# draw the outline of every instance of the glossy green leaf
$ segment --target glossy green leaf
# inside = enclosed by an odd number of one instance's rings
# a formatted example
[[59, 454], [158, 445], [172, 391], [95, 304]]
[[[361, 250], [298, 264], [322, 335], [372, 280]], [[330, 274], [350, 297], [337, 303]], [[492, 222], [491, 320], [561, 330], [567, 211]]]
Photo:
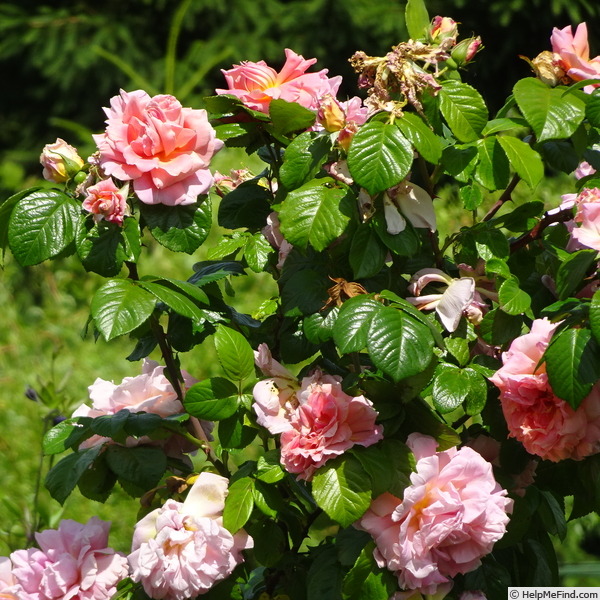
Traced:
[[366, 296], [359, 295], [344, 302], [341, 307], [333, 329], [333, 337], [336, 345], [342, 354], [361, 351], [367, 346], [368, 338], [368, 334], [373, 317], [384, 308], [383, 304], [373, 299]]
[[140, 212], [152, 236], [162, 245], [171, 251], [191, 254], [197, 250], [207, 238], [212, 224], [212, 215], [211, 206], [208, 200], [194, 204], [174, 206], [139, 204]]
[[157, 299], [151, 294], [129, 279], [115, 279], [107, 281], [95, 294], [91, 303], [91, 313], [96, 327], [107, 341], [131, 331], [143, 324], [152, 315]]
[[433, 337], [429, 328], [409, 315], [405, 312], [389, 307], [385, 307], [373, 316], [368, 333], [367, 348], [370, 356], [376, 366], [397, 381], [424, 371], [430, 362], [434, 344]]
[[245, 337], [239, 332], [220, 324], [215, 335], [215, 345], [219, 361], [227, 377], [235, 381], [240, 381], [250, 376], [254, 373], [254, 356], [253, 351]]
[[541, 180], [544, 174], [544, 165], [540, 155], [527, 144], [519, 139], [509, 136], [499, 136], [498, 140], [516, 173], [528, 184], [531, 189], [535, 188]]
[[502, 283], [498, 292], [499, 298], [499, 304], [502, 311], [510, 315], [516, 315], [524, 313], [531, 307], [531, 297], [524, 291], [520, 287], [518, 281], [512, 279], [508, 279]]
[[272, 210], [270, 204], [273, 196], [268, 189], [254, 181], [248, 181], [241, 184], [222, 198], [218, 210], [218, 222], [220, 226], [230, 229], [247, 228], [254, 230], [262, 229], [266, 224], [267, 217]]
[[509, 131], [513, 129], [520, 129], [527, 128], [528, 124], [526, 120], [519, 118], [508, 118], [504, 117], [491, 120], [485, 126], [481, 133], [486, 136], [501, 132]]
[[420, 240], [419, 235], [416, 230], [408, 220], [406, 226], [402, 232], [395, 234], [388, 233], [387, 228], [387, 223], [383, 211], [378, 211], [371, 220], [371, 225], [384, 245], [392, 253], [401, 256], [412, 256], [418, 253], [420, 246]]
[[128, 448], [117, 445], [110, 445], [106, 451], [106, 458], [108, 466], [117, 476], [122, 484], [128, 484], [139, 490], [140, 495], [156, 486], [167, 469], [167, 457], [162, 449], [155, 447], [139, 446]]
[[441, 139], [433, 132], [429, 125], [424, 122], [422, 118], [413, 113], [405, 112], [400, 119], [394, 121], [404, 135], [412, 144], [422, 157], [430, 163], [437, 164], [442, 156], [442, 151], [443, 147]]
[[304, 249], [310, 244], [316, 251], [322, 251], [333, 241], [343, 233], [350, 220], [351, 216], [356, 212], [356, 202], [348, 187], [338, 187], [332, 179], [327, 178], [312, 181], [288, 194], [279, 213], [282, 233], [287, 241]]
[[595, 292], [592, 298], [589, 311], [590, 327], [593, 335], [596, 341], [600, 344], [600, 290]]
[[205, 316], [203, 311], [191, 300], [187, 296], [157, 282], [144, 281], [140, 281], [139, 286], [152, 294], [170, 309], [179, 314], [190, 319], [194, 322], [202, 322]]
[[314, 123], [316, 118], [316, 113], [306, 108], [295, 102], [291, 102], [281, 99], [273, 99], [269, 104], [269, 113], [274, 131], [282, 135], [297, 131], [304, 131], [311, 127]]
[[510, 171], [509, 166], [509, 161], [497, 137], [491, 136], [477, 141], [477, 147], [479, 159], [475, 171], [475, 180], [490, 191], [506, 188], [509, 182]]
[[339, 307], [333, 307], [332, 310], [315, 313], [306, 317], [303, 321], [302, 329], [306, 337], [311, 343], [320, 344], [333, 338], [333, 328], [339, 313]]
[[231, 484], [225, 501], [225, 505], [223, 513], [223, 526], [233, 534], [240, 530], [246, 523], [250, 517], [254, 504], [253, 492], [254, 486], [254, 481], [248, 477], [242, 477]]
[[592, 387], [600, 377], [600, 347], [593, 337], [590, 330], [579, 328], [575, 329], [567, 329], [554, 336], [544, 355], [549, 382], [555, 394], [569, 403], [576, 410], [582, 400], [588, 395]]
[[382, 244], [378, 235], [372, 228], [367, 225], [362, 225], [357, 228], [352, 239], [349, 257], [355, 280], [371, 277], [377, 275], [384, 265], [387, 254], [387, 248]]
[[43, 189], [34, 192], [20, 199], [13, 208], [8, 227], [8, 243], [13, 254], [21, 266], [29, 266], [38, 264], [61, 253], [75, 238], [75, 234], [78, 222], [82, 217], [80, 204], [70, 196], [58, 190], [52, 189]]
[[486, 404], [487, 394], [487, 385], [482, 375], [470, 368], [459, 368], [446, 362], [438, 366], [434, 379], [432, 393], [434, 406], [441, 414], [451, 412], [464, 403], [465, 412], [470, 415], [479, 414]]
[[524, 116], [534, 131], [538, 142], [571, 137], [585, 116], [585, 103], [574, 94], [563, 94], [563, 90], [559, 88], [551, 88], [536, 78], [525, 78], [517, 82], [513, 89], [514, 95], [518, 105]]
[[365, 188], [372, 196], [397, 184], [407, 176], [413, 161], [413, 152], [411, 144], [396, 125], [384, 123], [380, 121], [371, 121], [360, 128], [353, 138], [348, 155], [348, 167], [353, 178], [358, 185]]
[[91, 435], [90, 427], [91, 419], [86, 417], [78, 417], [64, 420], [53, 427], [45, 433], [43, 440], [43, 451], [45, 455], [52, 455], [64, 452], [69, 448], [75, 447]]
[[570, 296], [581, 286], [586, 275], [592, 266], [597, 260], [598, 255], [597, 251], [588, 249], [575, 252], [568, 256], [560, 265], [556, 277], [556, 290], [560, 300], [566, 299]]
[[248, 237], [244, 249], [244, 257], [251, 270], [256, 273], [262, 273], [265, 269], [270, 255], [275, 250], [261, 232]]
[[283, 157], [284, 161], [280, 169], [280, 180], [287, 190], [294, 190], [311, 180], [318, 172], [325, 160], [331, 147], [330, 138], [316, 132], [305, 132], [295, 138], [286, 149]]
[[458, 181], [464, 183], [469, 182], [472, 173], [477, 165], [478, 157], [477, 147], [474, 145], [452, 145], [445, 148], [442, 153], [441, 165], [446, 173], [452, 176]]
[[444, 82], [439, 94], [440, 100], [440, 109], [454, 136], [461, 142], [471, 142], [478, 139], [488, 120], [488, 112], [484, 101], [479, 92], [470, 86], [458, 81], [449, 80]]
[[365, 488], [364, 482], [367, 475], [359, 461], [351, 455], [347, 454], [329, 461], [314, 474], [312, 492], [317, 505], [333, 519], [346, 528], [363, 515], [369, 506], [371, 499], [371, 492]]
[[405, 11], [405, 20], [407, 29], [410, 37], [415, 40], [425, 37], [428, 27], [429, 29], [430, 22], [429, 15], [424, 0], [407, 0]]
[[483, 194], [482, 190], [477, 184], [460, 187], [459, 191], [459, 195], [465, 209], [471, 211], [476, 210], [480, 206], [483, 201]]
[[184, 407], [189, 414], [198, 418], [210, 421], [218, 421], [229, 417], [236, 412], [238, 406], [237, 387], [230, 381], [223, 378], [216, 377], [201, 381], [191, 386], [187, 391], [184, 400]]

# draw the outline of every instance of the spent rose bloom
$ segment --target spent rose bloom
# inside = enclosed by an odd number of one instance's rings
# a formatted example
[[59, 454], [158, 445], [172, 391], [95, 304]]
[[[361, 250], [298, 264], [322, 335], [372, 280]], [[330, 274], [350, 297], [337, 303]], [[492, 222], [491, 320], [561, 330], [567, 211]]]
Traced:
[[71, 520], [62, 520], [57, 530], [47, 530], [34, 534], [40, 549], [32, 548], [13, 552], [10, 557], [13, 565], [12, 573], [17, 583], [17, 597], [21, 600], [108, 600], [116, 591], [116, 585], [129, 575], [127, 559], [107, 546], [110, 523], [93, 517], [84, 525]]
[[[580, 23], [573, 34], [571, 25], [562, 29], [554, 28], [551, 35], [551, 40], [552, 50], [556, 57], [560, 66], [573, 81], [580, 81], [586, 79], [600, 78], [600, 56], [590, 59], [587, 27], [586, 23]], [[586, 86], [585, 91], [591, 91], [594, 86]]]
[[194, 203], [199, 195], [207, 193], [214, 181], [208, 168], [214, 154], [222, 148], [223, 142], [217, 139], [215, 131], [210, 124], [205, 110], [185, 108], [171, 95], [159, 95], [152, 97], [140, 89], [129, 93], [122, 90], [120, 95], [112, 98], [110, 108], [104, 109], [107, 116], [105, 133], [93, 136], [99, 151], [98, 161], [105, 174], [122, 181], [132, 181], [134, 191], [141, 202], [146, 204], [185, 205]]
[[472, 571], [480, 565], [482, 557], [491, 552], [494, 544], [504, 535], [512, 506], [512, 501], [494, 479], [491, 465], [470, 447], [454, 448], [436, 453], [437, 442], [432, 438], [413, 432], [406, 441], [417, 459], [416, 470], [410, 477], [411, 485], [405, 489], [403, 500], [387, 492], [377, 498], [359, 522], [359, 527], [370, 533], [376, 542], [375, 558], [380, 567], [386, 567], [396, 574], [401, 588], [427, 594], [449, 591], [454, 576]]
[[242, 550], [253, 547], [253, 541], [243, 529], [233, 535], [223, 527], [222, 516], [228, 485], [227, 479], [213, 473], [203, 472], [198, 477], [183, 503], [170, 499], [160, 508], [153, 511], [140, 520], [135, 528], [131, 553], [128, 558], [131, 566], [133, 580], [142, 583], [144, 589], [150, 597], [168, 600], [188, 600], [206, 592], [217, 582], [229, 576], [235, 567], [243, 561]]
[[535, 320], [529, 333], [515, 339], [507, 352], [502, 355], [503, 366], [489, 379], [500, 389], [500, 400], [510, 435], [520, 441], [528, 452], [554, 462], [570, 458], [578, 460], [600, 451], [600, 389], [597, 384], [576, 410], [554, 394], [548, 380], [545, 364], [540, 362], [557, 326], [545, 318]]
[[436, 218], [432, 198], [424, 189], [412, 183], [404, 182], [386, 191], [383, 197], [384, 211], [387, 227], [387, 232], [393, 235], [400, 233], [406, 228], [406, 218], [415, 227], [427, 228], [431, 231], [436, 231]]
[[54, 143], [45, 145], [40, 156], [40, 162], [43, 167], [43, 176], [46, 180], [61, 183], [68, 181], [84, 166], [84, 162], [78, 154], [76, 149], [60, 138], [58, 138]]
[[229, 94], [240, 98], [247, 107], [264, 113], [268, 113], [270, 101], [274, 99], [281, 99], [290, 102], [295, 102], [306, 108], [313, 110], [318, 109], [318, 100], [327, 94], [335, 96], [341, 82], [341, 77], [327, 78], [328, 69], [324, 69], [315, 73], [306, 73], [307, 69], [316, 63], [317, 59], [306, 59], [289, 49], [285, 49], [286, 61], [282, 69], [278, 72], [263, 61], [256, 62], [244, 61], [228, 70], [223, 70], [228, 89], [217, 89], [216, 94]]
[[115, 184], [111, 177], [87, 188], [86, 191], [87, 195], [83, 203], [83, 208], [94, 215], [95, 222], [105, 219], [107, 221], [122, 225], [125, 214], [127, 214], [127, 200], [129, 184], [125, 184], [122, 188], [118, 188]]
[[281, 270], [286, 259], [293, 247], [283, 236], [280, 229], [280, 224], [277, 212], [271, 212], [267, 218], [267, 224], [261, 231], [261, 232], [267, 240], [278, 252], [278, 261], [276, 265], [277, 269]]
[[[92, 405], [83, 404], [74, 411], [72, 417], [97, 417], [105, 415], [113, 415], [123, 409], [133, 413], [138, 412], [154, 413], [164, 418], [173, 415], [183, 413], [184, 409], [172, 385], [164, 374], [165, 367], [161, 366], [156, 362], [145, 358], [142, 364], [142, 373], [134, 377], [125, 377], [122, 382], [118, 384], [98, 378], [88, 389]], [[210, 423], [192, 418], [191, 423], [195, 435], [201, 439], [207, 440], [212, 427]], [[110, 441], [109, 437], [93, 436], [81, 444], [80, 448], [87, 448]], [[145, 437], [137, 438], [129, 437], [126, 442], [126, 446], [135, 446], [141, 443], [146, 443], [150, 440]], [[189, 373], [182, 371], [186, 390], [197, 381]]]

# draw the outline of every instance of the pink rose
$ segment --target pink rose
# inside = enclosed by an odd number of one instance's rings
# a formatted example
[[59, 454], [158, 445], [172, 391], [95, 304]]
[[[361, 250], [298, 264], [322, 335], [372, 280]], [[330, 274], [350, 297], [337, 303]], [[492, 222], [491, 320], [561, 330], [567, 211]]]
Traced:
[[17, 597], [22, 600], [108, 600], [116, 591], [116, 585], [130, 574], [126, 558], [107, 546], [110, 523], [102, 521], [96, 517], [92, 517], [85, 525], [69, 520], [62, 520], [57, 530], [48, 530], [34, 534], [40, 549], [17, 550], [10, 555], [13, 566], [13, 574], [18, 584]]
[[17, 582], [12, 572], [12, 565], [11, 560], [7, 557], [0, 557], [0, 600], [19, 600], [18, 596], [16, 595], [19, 590], [17, 588]]
[[127, 208], [128, 184], [119, 189], [114, 183], [111, 177], [87, 188], [86, 192], [87, 196], [83, 203], [83, 208], [94, 215], [95, 222], [105, 219], [107, 221], [122, 225], [124, 216], [127, 212]]
[[[164, 374], [164, 367], [153, 361], [144, 358], [142, 365], [142, 374], [135, 377], [127, 377], [118, 385], [99, 378], [88, 388], [92, 406], [83, 404], [73, 412], [73, 417], [89, 417], [93, 418], [105, 415], [112, 415], [124, 409], [133, 413], [138, 412], [154, 413], [164, 418], [185, 412], [184, 408], [171, 384]], [[196, 435], [201, 439], [206, 440], [212, 428], [212, 424], [192, 418], [190, 421]], [[81, 444], [80, 448], [83, 449], [111, 441], [110, 439], [98, 436], [93, 436]], [[145, 437], [139, 438], [128, 438], [126, 444], [131, 447], [143, 443], [149, 443], [149, 439]], [[188, 388], [198, 381], [186, 372], [182, 371], [185, 387]]]
[[332, 94], [327, 94], [319, 100], [318, 107], [317, 120], [313, 128], [315, 130], [325, 130], [331, 133], [338, 132], [337, 139], [337, 143], [347, 152], [354, 134], [357, 132], [359, 127], [366, 122], [368, 115], [368, 108], [363, 105], [362, 100], [358, 97], [354, 97], [345, 102], [340, 102]]
[[327, 78], [327, 68], [315, 73], [306, 73], [307, 69], [317, 62], [317, 59], [305, 59], [291, 50], [285, 49], [286, 61], [279, 73], [267, 65], [264, 61], [254, 62], [245, 61], [231, 69], [222, 71], [229, 89], [217, 89], [216, 94], [229, 94], [240, 98], [247, 107], [268, 114], [270, 101], [276, 99], [281, 99], [291, 102], [295, 102], [306, 108], [313, 110], [317, 109], [319, 99], [328, 93], [335, 97], [341, 82], [341, 77]]
[[84, 166], [84, 162], [78, 154], [76, 149], [58, 137], [55, 143], [45, 145], [40, 156], [40, 162], [43, 167], [43, 176], [46, 180], [61, 183], [68, 181]]
[[133, 181], [133, 188], [140, 201], [146, 204], [186, 205], [194, 203], [199, 195], [207, 193], [214, 182], [209, 169], [210, 159], [223, 146], [209, 122], [206, 111], [182, 107], [177, 99], [168, 95], [158, 95], [152, 98], [144, 91], [138, 90], [130, 93], [124, 91], [111, 99], [111, 109], [104, 109], [108, 118], [105, 133], [93, 136], [99, 150], [99, 163], [106, 174], [122, 181]]
[[383, 427], [374, 423], [378, 414], [374, 409], [372, 403], [363, 396], [351, 397], [343, 392], [340, 384], [337, 381], [333, 383], [313, 383], [301, 393], [300, 405], [291, 415], [288, 428], [281, 434], [281, 461], [287, 471], [298, 475], [298, 479], [311, 480], [315, 471], [329, 460], [340, 455], [356, 444], [367, 447], [383, 439]]
[[[586, 23], [581, 23], [577, 28], [573, 36], [571, 25], [562, 29], [554, 28], [551, 35], [551, 40], [552, 50], [556, 56], [560, 65], [571, 79], [575, 81], [580, 81], [586, 79], [592, 79], [600, 77], [600, 57], [596, 57], [590, 60], [587, 28]], [[590, 90], [585, 87], [585, 91], [590, 91], [596, 86], [588, 86]]]
[[436, 453], [437, 442], [432, 438], [416, 433], [409, 435], [407, 443], [417, 458], [416, 471], [411, 476], [411, 485], [405, 489], [404, 498], [400, 499], [387, 492], [376, 499], [360, 521], [360, 527], [371, 534], [377, 546], [374, 556], [380, 567], [385, 567], [396, 573], [401, 588], [427, 594], [445, 593], [452, 587], [451, 577], [472, 571], [480, 565], [482, 557], [491, 552], [494, 544], [504, 535], [509, 518], [507, 514], [512, 510], [512, 501], [494, 479], [491, 465], [471, 448], [451, 449]]
[[267, 218], [267, 224], [261, 231], [264, 236], [267, 240], [278, 252], [278, 261], [276, 265], [277, 269], [281, 270], [286, 259], [293, 247], [283, 236], [280, 229], [280, 223], [276, 212], [271, 212]]
[[596, 173], [596, 169], [586, 161], [582, 161], [578, 166], [573, 173], [578, 180], [582, 178]]
[[576, 410], [554, 394], [548, 380], [545, 363], [539, 364], [557, 326], [545, 318], [534, 321], [529, 333], [515, 339], [507, 352], [502, 355], [503, 365], [490, 379], [500, 390], [500, 400], [510, 435], [520, 441], [528, 452], [554, 462], [569, 458], [578, 460], [600, 451], [600, 388], [597, 384]]
[[243, 561], [242, 550], [253, 547], [253, 541], [243, 529], [233, 535], [222, 525], [222, 515], [228, 484], [227, 478], [204, 471], [198, 477], [183, 503], [168, 499], [162, 507], [151, 512], [138, 522], [133, 535], [132, 551], [128, 558], [131, 565], [133, 581], [142, 583], [144, 589], [150, 597], [168, 600], [188, 600], [206, 592], [217, 582], [229, 576], [235, 567]]

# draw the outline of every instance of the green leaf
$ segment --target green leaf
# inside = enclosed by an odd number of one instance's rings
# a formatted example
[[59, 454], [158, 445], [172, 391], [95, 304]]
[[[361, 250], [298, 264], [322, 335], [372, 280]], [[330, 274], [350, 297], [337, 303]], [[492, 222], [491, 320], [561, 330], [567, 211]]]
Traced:
[[284, 161], [280, 169], [280, 180], [287, 190], [293, 190], [303, 185], [315, 177], [325, 160], [331, 147], [330, 138], [316, 132], [305, 132], [295, 138], [286, 149], [283, 157]]
[[202, 310], [191, 300], [186, 296], [159, 283], [147, 281], [140, 281], [139, 286], [145, 289], [166, 305], [171, 310], [181, 315], [190, 319], [195, 323], [199, 323], [203, 321], [205, 316]]
[[306, 600], [341, 600], [342, 578], [342, 570], [337, 555], [337, 550], [332, 544], [325, 546], [320, 546], [311, 553], [311, 563], [307, 575], [307, 585]]
[[600, 343], [600, 290], [595, 292], [592, 298], [589, 311], [590, 327], [593, 335], [597, 342]]
[[339, 307], [334, 307], [325, 314], [320, 312], [305, 317], [302, 325], [302, 329], [309, 342], [316, 344], [320, 344], [333, 338], [333, 327], [336, 321], [339, 311]]
[[353, 138], [348, 152], [348, 166], [351, 174], [356, 183], [367, 190], [369, 194], [374, 195], [398, 184], [407, 176], [413, 161], [413, 152], [411, 143], [406, 139], [397, 126], [379, 121], [371, 121], [360, 128]]
[[279, 134], [285, 135], [292, 132], [299, 131], [304, 131], [314, 124], [316, 117], [316, 113], [306, 108], [295, 102], [289, 102], [282, 99], [273, 99], [269, 104], [269, 113], [274, 131]]
[[258, 433], [256, 427], [250, 427], [244, 423], [248, 420], [243, 411], [239, 410], [230, 417], [220, 421], [218, 431], [219, 437], [222, 447], [227, 450], [247, 448], [252, 443]]
[[117, 480], [117, 476], [111, 471], [107, 464], [105, 452], [103, 453], [85, 470], [78, 480], [77, 485], [82, 495], [94, 501], [103, 503], [107, 500], [111, 493]]
[[287, 241], [305, 250], [309, 244], [318, 251], [322, 251], [343, 233], [356, 209], [355, 199], [347, 186], [338, 187], [332, 179], [326, 178], [313, 181], [289, 193], [285, 200], [279, 213], [279, 218], [281, 225], [281, 231]]
[[364, 514], [368, 508], [371, 500], [371, 492], [365, 489], [364, 483], [367, 476], [359, 461], [351, 455], [347, 454], [330, 461], [314, 473], [312, 492], [317, 505], [333, 519], [345, 527], [350, 525]]
[[509, 243], [504, 234], [497, 229], [490, 228], [486, 229], [478, 230], [476, 234], [475, 243], [477, 251], [482, 259], [487, 261], [493, 258], [508, 258], [510, 253]]
[[544, 355], [549, 382], [553, 391], [556, 395], [569, 403], [575, 411], [581, 402], [590, 392], [593, 386], [600, 377], [600, 348], [589, 329], [567, 329], [554, 336]]
[[527, 144], [519, 139], [509, 136], [500, 136], [498, 140], [516, 173], [528, 184], [531, 189], [534, 189], [544, 176], [544, 165], [540, 155]]
[[477, 147], [479, 159], [478, 163], [476, 167], [475, 180], [490, 191], [506, 188], [508, 184], [510, 172], [509, 165], [509, 161], [503, 149], [496, 136], [492, 136], [477, 141]]
[[207, 295], [199, 286], [204, 283], [203, 281], [196, 284], [192, 283], [189, 281], [182, 281], [166, 277], [156, 278], [152, 276], [147, 276], [143, 278], [143, 282], [153, 282], [159, 284], [164, 288], [168, 288], [174, 291], [178, 291], [198, 303], [208, 305], [210, 301]]
[[462, 369], [448, 363], [438, 365], [434, 379], [432, 394], [434, 406], [442, 414], [451, 412], [464, 402], [467, 414], [472, 415], [479, 414], [485, 405], [487, 396], [487, 385], [484, 378], [474, 370], [470, 368]]
[[45, 480], [45, 485], [52, 497], [61, 504], [66, 500], [82, 475], [89, 467], [100, 453], [103, 447], [102, 444], [101, 445], [71, 454], [59, 461], [48, 473]]
[[442, 155], [442, 159], [441, 164], [446, 172], [460, 182], [465, 183], [469, 182], [472, 173], [477, 165], [478, 157], [478, 152], [476, 146], [472, 145], [455, 145], [444, 148]]
[[458, 81], [449, 80], [444, 82], [439, 94], [440, 102], [440, 109], [454, 136], [461, 142], [471, 142], [478, 139], [488, 120], [488, 112], [484, 101], [479, 92], [470, 86]]
[[570, 139], [568, 140], [562, 140], [548, 141], [538, 144], [538, 149], [546, 163], [552, 168], [567, 173], [572, 173], [577, 167], [580, 161], [580, 157], [573, 145]]
[[139, 490], [140, 495], [156, 486], [167, 469], [167, 457], [161, 448], [142, 446], [128, 448], [118, 445], [109, 445], [106, 451], [106, 460], [109, 467], [117, 476], [122, 484], [129, 485], [128, 490], [133, 486]]
[[8, 244], [8, 229], [10, 220], [10, 216], [17, 203], [23, 198], [39, 190], [39, 187], [33, 187], [21, 191], [0, 202], [0, 250], [1, 248], [0, 262], [1, 266], [4, 256], [5, 250]]
[[223, 378], [216, 377], [201, 381], [193, 385], [188, 389], [184, 398], [184, 407], [189, 414], [198, 418], [210, 421], [217, 421], [228, 418], [236, 412], [238, 406], [237, 387], [230, 381]]
[[514, 96], [520, 109], [535, 133], [538, 142], [555, 139], [568, 138], [573, 134], [585, 116], [585, 105], [583, 101], [573, 94], [563, 95], [562, 88], [551, 88], [536, 78], [525, 78], [517, 82], [513, 89]]
[[481, 188], [478, 185], [474, 184], [472, 185], [462, 186], [459, 190], [459, 195], [465, 209], [471, 211], [476, 210], [480, 206], [483, 201], [483, 193]]
[[38, 264], [61, 253], [75, 238], [75, 233], [79, 219], [83, 218], [81, 214], [81, 205], [70, 196], [58, 190], [52, 189], [43, 189], [34, 192], [20, 199], [13, 208], [8, 227], [8, 243], [13, 254], [21, 266], [29, 266]]
[[334, 341], [339, 350], [343, 354], [362, 351], [367, 345], [368, 339], [368, 334], [373, 317], [385, 307], [379, 302], [366, 296], [360, 295], [349, 299], [343, 303], [341, 307], [333, 328], [333, 335]]
[[427, 9], [424, 0], [408, 0], [405, 9], [405, 20], [408, 32], [411, 39], [416, 40], [425, 37], [427, 31], [430, 25], [430, 21]]
[[240, 381], [254, 374], [254, 356], [253, 351], [245, 337], [241, 333], [223, 325], [220, 325], [215, 335], [215, 345], [219, 361], [227, 377], [235, 381]]
[[368, 225], [361, 225], [356, 230], [352, 239], [349, 258], [352, 269], [356, 280], [375, 276], [384, 266], [387, 253], [387, 249], [383, 246], [377, 233]]
[[78, 417], [65, 420], [56, 425], [46, 432], [43, 439], [43, 451], [45, 455], [52, 455], [61, 453], [70, 448], [77, 446], [91, 435], [90, 427], [91, 419], [86, 417]]
[[409, 257], [417, 254], [420, 247], [420, 239], [416, 230], [408, 220], [404, 230], [397, 234], [392, 234], [388, 233], [386, 220], [383, 211], [377, 211], [370, 223], [380, 239], [383, 243], [391, 252], [400, 256], [405, 256]]
[[268, 484], [272, 484], [282, 480], [285, 476], [285, 473], [282, 468], [280, 462], [280, 454], [278, 450], [269, 450], [265, 455], [258, 458], [257, 463], [257, 479]]
[[246, 523], [250, 517], [254, 504], [253, 490], [254, 488], [254, 481], [248, 477], [242, 477], [230, 485], [223, 512], [223, 526], [233, 534], [240, 530]]
[[150, 317], [157, 301], [154, 296], [129, 279], [116, 279], [107, 281], [95, 294], [91, 303], [91, 313], [96, 327], [107, 341], [136, 329]]
[[600, 128], [600, 98], [596, 95], [590, 95], [586, 105], [585, 113], [588, 120], [591, 126], [596, 128]]
[[491, 120], [488, 122], [482, 131], [482, 135], [486, 136], [501, 132], [509, 131], [513, 129], [522, 128], [528, 128], [528, 123], [524, 119], [518, 118], [508, 118], [499, 118]]
[[575, 252], [566, 258], [560, 265], [556, 277], [556, 289], [560, 301], [567, 298], [582, 284], [585, 277], [590, 268], [597, 260], [598, 255], [597, 251], [588, 249]]
[[376, 366], [392, 377], [395, 382], [425, 370], [431, 360], [434, 343], [433, 337], [429, 328], [405, 312], [389, 307], [385, 307], [373, 316], [368, 333], [367, 348], [370, 356]]
[[207, 199], [206, 201], [183, 206], [149, 205], [139, 203], [140, 212], [152, 236], [162, 245], [171, 251], [192, 254], [201, 246], [208, 236], [212, 222], [211, 205]]
[[257, 233], [252, 236], [248, 237], [244, 249], [244, 256], [251, 270], [256, 273], [263, 273], [268, 262], [269, 256], [274, 251], [273, 248], [262, 233]]
[[304, 269], [297, 272], [291, 277], [287, 278], [282, 282], [281, 297], [282, 308], [286, 316], [310, 315], [321, 310], [327, 302], [328, 295], [327, 290], [332, 284], [331, 280], [325, 276], [323, 272], [310, 269]]
[[416, 114], [405, 112], [400, 119], [394, 121], [404, 135], [412, 144], [422, 157], [429, 162], [433, 164], [437, 164], [442, 156], [443, 145], [441, 140], [422, 119]]
[[508, 279], [502, 283], [498, 292], [500, 309], [504, 312], [510, 315], [516, 315], [524, 313], [531, 307], [531, 297], [524, 291], [520, 289], [518, 281], [512, 279]]

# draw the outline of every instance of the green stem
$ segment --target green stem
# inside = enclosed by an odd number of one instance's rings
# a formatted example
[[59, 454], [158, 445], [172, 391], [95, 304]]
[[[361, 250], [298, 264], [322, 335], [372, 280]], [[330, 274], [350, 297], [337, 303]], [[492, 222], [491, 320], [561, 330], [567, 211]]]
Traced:
[[174, 16], [170, 27], [165, 58], [165, 88], [164, 93], [173, 95], [175, 91], [176, 50], [177, 44], [181, 30], [183, 19], [191, 4], [191, 0], [183, 0], [176, 12]]

